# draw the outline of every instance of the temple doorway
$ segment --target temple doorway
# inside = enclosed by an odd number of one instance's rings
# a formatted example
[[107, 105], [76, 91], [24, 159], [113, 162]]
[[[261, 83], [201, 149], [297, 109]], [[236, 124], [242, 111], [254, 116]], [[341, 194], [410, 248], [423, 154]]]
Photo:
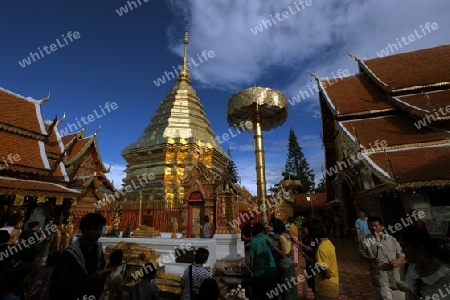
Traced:
[[202, 196], [200, 192], [194, 192], [189, 196], [188, 203], [188, 215], [187, 238], [201, 238], [201, 229], [203, 224], [204, 210], [204, 201]]

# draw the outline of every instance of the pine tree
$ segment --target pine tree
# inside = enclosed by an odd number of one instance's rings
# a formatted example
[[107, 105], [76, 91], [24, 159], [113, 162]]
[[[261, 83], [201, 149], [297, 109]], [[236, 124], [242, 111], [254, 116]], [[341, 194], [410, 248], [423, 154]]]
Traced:
[[316, 193], [325, 193], [326, 191], [326, 184], [324, 178], [322, 178], [317, 186], [315, 190]]
[[295, 193], [306, 193], [311, 191], [314, 187], [314, 178], [315, 176], [313, 172], [310, 168], [308, 163], [302, 151], [302, 149], [298, 143], [297, 138], [294, 132], [291, 127], [289, 135], [288, 148], [288, 155], [285, 167], [285, 172], [281, 173], [285, 180], [300, 180], [302, 186], [297, 188], [292, 191]]
[[240, 180], [240, 176], [239, 178], [237, 167], [235, 163], [232, 159], [231, 156], [231, 152], [230, 148], [228, 148], [227, 153], [229, 157], [229, 160], [227, 168], [229, 177], [232, 183], [237, 184]]

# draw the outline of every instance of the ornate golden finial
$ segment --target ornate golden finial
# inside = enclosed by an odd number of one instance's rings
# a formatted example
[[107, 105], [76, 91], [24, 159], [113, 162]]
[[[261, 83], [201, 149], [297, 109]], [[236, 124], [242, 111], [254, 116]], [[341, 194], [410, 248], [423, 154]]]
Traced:
[[53, 129], [56, 124], [57, 120], [57, 115], [55, 115], [55, 117], [48, 129], [48, 133], [47, 137], [51, 136], [52, 132], [53, 134]]
[[64, 120], [66, 116], [66, 112], [65, 111], [61, 119], [57, 121], [56, 125], [55, 125], [58, 129], [59, 126]]
[[309, 70], [308, 69], [308, 73], [312, 78], [313, 76], [315, 80], [319, 81], [319, 80], [318, 76]]
[[77, 134], [76, 137], [77, 139], [81, 139], [84, 138], [84, 133], [86, 125], [84, 126], [83, 127]]
[[105, 173], [109, 173], [111, 169], [112, 165], [110, 162], [110, 165], [106, 171], [105, 172]]
[[98, 129], [95, 131], [94, 136], [96, 136], [98, 132], [101, 128], [101, 125], [99, 125]]
[[186, 25], [185, 33], [184, 38], [184, 44], [187, 45], [188, 45], [189, 41], [188, 34], [188, 25]]
[[352, 58], [356, 61], [360, 61], [360, 58], [356, 56], [351, 54], [352, 53], [347, 53], [348, 56]]
[[188, 32], [188, 28], [186, 25], [186, 28], [184, 36], [184, 50], [183, 65], [183, 69], [180, 74], [182, 73], [186, 75], [188, 74], [188, 65], [187, 50], [187, 46], [189, 42]]
[[49, 100], [50, 96], [50, 92], [48, 92], [48, 96], [44, 98], [39, 101], [40, 106], [44, 106], [42, 105]]

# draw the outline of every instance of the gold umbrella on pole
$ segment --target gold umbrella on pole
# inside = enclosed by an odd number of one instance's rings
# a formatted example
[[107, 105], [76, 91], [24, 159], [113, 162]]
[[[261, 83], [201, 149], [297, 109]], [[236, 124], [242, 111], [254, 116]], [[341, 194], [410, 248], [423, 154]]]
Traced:
[[[281, 125], [287, 120], [287, 104], [285, 95], [279, 91], [267, 88], [257, 86], [241, 91], [232, 96], [228, 102], [227, 109], [228, 122], [230, 126], [238, 127], [245, 131], [253, 132], [254, 136], [254, 143], [256, 162], [257, 190], [258, 203], [260, 206], [266, 203], [266, 189], [264, 149], [262, 131], [268, 131]], [[267, 220], [267, 210], [261, 210], [261, 215], [263, 220]]]

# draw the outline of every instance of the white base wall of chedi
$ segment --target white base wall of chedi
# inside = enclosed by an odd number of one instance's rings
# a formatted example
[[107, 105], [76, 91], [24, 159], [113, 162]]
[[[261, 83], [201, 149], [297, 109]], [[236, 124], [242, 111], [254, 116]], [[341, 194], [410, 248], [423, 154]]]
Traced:
[[101, 237], [99, 240], [102, 244], [105, 251], [107, 246], [115, 246], [120, 242], [137, 243], [141, 246], [151, 248], [156, 251], [156, 254], [161, 256], [159, 261], [165, 266], [165, 272], [168, 273], [179, 276], [183, 275], [184, 270], [191, 264], [187, 263], [177, 263], [176, 258], [182, 255], [182, 250], [175, 251], [175, 249], [183, 249], [190, 250], [193, 248], [197, 249], [201, 247], [206, 248], [209, 252], [209, 257], [207, 262], [204, 266], [211, 271], [212, 274], [215, 275], [217, 256], [217, 243], [214, 238], [210, 239], [180, 238], [176, 239], [168, 238], [113, 238]]
[[214, 238], [217, 242], [217, 249], [216, 258], [219, 262], [219, 260], [233, 261], [238, 261], [245, 258], [245, 252], [244, 243], [241, 239], [241, 234], [214, 234]]

